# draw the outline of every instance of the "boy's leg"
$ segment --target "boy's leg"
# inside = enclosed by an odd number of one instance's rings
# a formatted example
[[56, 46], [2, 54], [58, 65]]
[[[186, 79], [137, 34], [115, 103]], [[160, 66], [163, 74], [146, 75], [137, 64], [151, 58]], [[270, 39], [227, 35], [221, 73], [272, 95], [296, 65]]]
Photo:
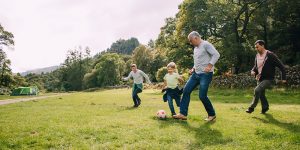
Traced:
[[173, 101], [171, 96], [169, 95], [167, 95], [168, 103], [172, 116], [175, 115], [176, 115], [175, 110], [173, 105]]
[[143, 91], [139, 88], [137, 88], [136, 91], [137, 95], [136, 93], [136, 99], [139, 106], [141, 104], [141, 100], [138, 95], [138, 93], [141, 93]]
[[133, 90], [132, 94], [132, 98], [134, 103], [134, 107], [137, 107], [138, 105], [138, 103], [137, 98], [138, 98], [137, 94], [137, 90], [135, 90], [137, 89]]

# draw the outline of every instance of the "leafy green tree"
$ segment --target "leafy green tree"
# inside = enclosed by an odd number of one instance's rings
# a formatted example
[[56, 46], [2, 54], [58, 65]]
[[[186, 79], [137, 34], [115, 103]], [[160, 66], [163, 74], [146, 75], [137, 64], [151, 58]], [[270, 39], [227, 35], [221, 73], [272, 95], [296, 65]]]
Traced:
[[3, 47], [1, 46], [10, 46], [14, 45], [14, 41], [13, 38], [14, 38], [13, 34], [5, 30], [4, 29], [0, 23], [0, 86], [9, 87], [13, 79], [12, 74], [12, 72], [10, 68], [11, 63], [9, 59], [8, 60], [6, 54], [3, 50]]
[[125, 70], [124, 65], [125, 67], [125, 63], [121, 56], [115, 53], [107, 53], [103, 55], [96, 61], [98, 62], [95, 66], [92, 72], [85, 74], [84, 79], [85, 87], [87, 88], [98, 87], [109, 86], [113, 86], [119, 84], [122, 76]]
[[122, 54], [131, 55], [133, 50], [138, 46], [139, 46], [139, 42], [137, 38], [133, 38], [133, 37], [127, 40], [121, 39], [120, 39], [112, 44], [110, 48], [106, 50], [108, 51], [107, 52], [111, 53], [115, 53]]
[[[133, 52], [132, 59], [133, 63], [137, 64], [137, 67], [142, 70], [147, 74], [149, 75], [149, 72], [151, 72], [151, 63], [153, 60], [153, 56], [152, 52], [150, 48], [145, 46], [146, 45], [141, 45], [136, 48], [135, 48]], [[150, 75], [150, 79], [153, 79], [152, 75], [151, 77]]]
[[79, 49], [71, 50], [68, 53], [65, 62], [61, 68], [61, 73], [60, 80], [62, 83], [63, 89], [67, 90], [65, 91], [76, 90], [74, 91], [82, 90], [83, 88], [83, 80], [84, 76], [91, 68], [89, 55], [89, 50], [87, 47], [85, 53], [83, 52], [80, 46]]

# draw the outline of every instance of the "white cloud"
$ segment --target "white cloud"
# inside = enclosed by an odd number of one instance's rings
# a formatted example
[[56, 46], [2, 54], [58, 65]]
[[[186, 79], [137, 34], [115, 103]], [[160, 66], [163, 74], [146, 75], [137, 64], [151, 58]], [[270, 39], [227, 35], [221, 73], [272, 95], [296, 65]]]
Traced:
[[100, 0], [42, 0], [28, 0], [24, 1], [20, 0], [0, 0], [0, 22], [5, 29], [13, 33], [15, 37], [15, 46], [13, 51], [9, 50], [7, 51], [9, 59], [12, 61], [12, 68], [14, 72], [20, 72], [32, 69], [50, 66], [59, 64], [63, 62], [68, 50], [80, 45], [84, 47], [89, 46], [94, 54], [109, 47], [112, 43], [120, 38], [127, 39], [131, 37], [137, 37], [142, 43], [146, 44], [150, 39], [154, 39], [158, 36], [160, 29], [164, 24], [164, 19], [175, 15], [178, 11], [178, 6], [183, 0], [112, 0], [108, 1]]

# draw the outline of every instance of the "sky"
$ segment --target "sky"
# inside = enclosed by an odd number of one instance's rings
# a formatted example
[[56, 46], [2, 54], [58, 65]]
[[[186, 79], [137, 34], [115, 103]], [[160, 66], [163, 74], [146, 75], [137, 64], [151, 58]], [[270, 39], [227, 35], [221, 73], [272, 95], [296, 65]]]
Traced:
[[109, 48], [111, 44], [121, 38], [128, 39], [135, 36], [143, 44], [147, 44], [150, 39], [157, 39], [161, 26], [165, 25], [165, 18], [170, 17], [174, 17], [178, 10], [178, 5], [184, 0], [0, 0], [0, 22], [4, 29], [14, 34], [15, 45], [11, 48], [5, 48], [8, 57], [11, 61], [11, 68], [14, 73], [40, 68], [58, 65], [64, 62], [68, 50], [76, 48], [80, 46], [84, 47], [88, 46], [91, 50], [92, 55]]

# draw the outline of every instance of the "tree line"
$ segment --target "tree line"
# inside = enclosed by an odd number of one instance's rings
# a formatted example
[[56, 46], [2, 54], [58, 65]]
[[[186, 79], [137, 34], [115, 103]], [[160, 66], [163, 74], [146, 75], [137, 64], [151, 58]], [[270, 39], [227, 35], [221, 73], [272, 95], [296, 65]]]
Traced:
[[[18, 74], [13, 76], [10, 67], [10, 61], [0, 46], [0, 87], [11, 89], [18, 86], [37, 85], [40, 89], [44, 89], [50, 91], [77, 91], [90, 88], [119, 85], [124, 83], [119, 79], [130, 72], [130, 64], [134, 63], [138, 64], [138, 68], [149, 74], [150, 78], [153, 82], [160, 81], [165, 71], [164, 65], [173, 60], [178, 66], [180, 73], [185, 73], [185, 70], [193, 66], [192, 58], [193, 50], [187, 39], [187, 35], [193, 30], [197, 31], [201, 34], [203, 39], [207, 40], [214, 44], [221, 55], [220, 59], [216, 65], [216, 74], [220, 75], [230, 71], [236, 74], [248, 71], [252, 66], [254, 59], [255, 52], [253, 43], [258, 39], [264, 40], [268, 49], [275, 52], [285, 64], [292, 66], [300, 63], [300, 43], [299, 39], [300, 31], [300, 3], [296, 0], [278, 0], [274, 1], [270, 0], [185, 0], [178, 6], [179, 10], [175, 17], [166, 18], [157, 39], [149, 41], [147, 45], [140, 44], [137, 38], [124, 39], [120, 39], [115, 42], [107, 49], [93, 56], [91, 56], [89, 47], [84, 48], [80, 47], [68, 51], [66, 58], [60, 68], [50, 73], [38, 75], [34, 74], [30, 74], [23, 77]], [[7, 31], [0, 25], [0, 45], [5, 46], [14, 46], [13, 34]]]

